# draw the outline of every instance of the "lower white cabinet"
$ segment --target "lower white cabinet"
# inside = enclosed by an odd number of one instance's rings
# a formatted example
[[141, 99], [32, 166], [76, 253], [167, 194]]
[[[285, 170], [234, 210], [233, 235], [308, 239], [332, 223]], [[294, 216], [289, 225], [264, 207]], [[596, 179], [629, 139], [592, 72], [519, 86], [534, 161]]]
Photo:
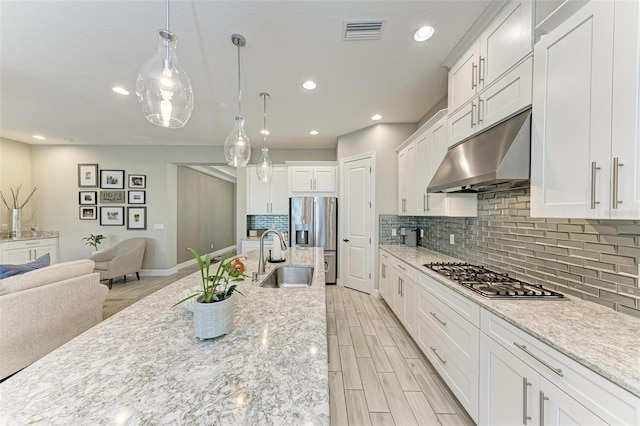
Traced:
[[640, 424], [640, 400], [630, 393], [605, 379], [488, 311], [482, 310], [481, 315], [480, 362], [480, 406], [479, 425], [603, 425], [607, 424], [618, 425]]
[[[246, 253], [253, 250], [259, 250], [260, 246], [260, 240], [241, 240], [241, 252]], [[269, 240], [265, 239], [264, 242], [264, 251], [266, 256], [268, 257], [268, 250], [272, 249], [273, 245], [273, 242], [270, 238]]]
[[58, 262], [58, 238], [43, 238], [43, 239], [8, 241], [0, 242], [0, 263], [5, 264], [23, 264], [34, 260], [48, 253], [50, 256], [50, 264], [54, 264]]

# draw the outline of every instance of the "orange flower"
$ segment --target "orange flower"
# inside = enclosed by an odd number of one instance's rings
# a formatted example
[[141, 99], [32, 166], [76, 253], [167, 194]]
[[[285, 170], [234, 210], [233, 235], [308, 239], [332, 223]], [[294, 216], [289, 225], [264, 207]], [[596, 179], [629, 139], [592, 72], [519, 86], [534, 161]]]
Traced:
[[231, 268], [235, 270], [239, 273], [241, 274], [245, 271], [246, 267], [244, 263], [239, 259], [236, 259], [232, 262], [231, 267]]

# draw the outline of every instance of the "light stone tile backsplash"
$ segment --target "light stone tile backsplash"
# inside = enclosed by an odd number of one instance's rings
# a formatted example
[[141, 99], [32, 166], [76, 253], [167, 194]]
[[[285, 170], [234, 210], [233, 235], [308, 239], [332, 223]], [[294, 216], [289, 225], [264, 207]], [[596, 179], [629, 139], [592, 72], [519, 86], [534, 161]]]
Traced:
[[[425, 228], [425, 238], [419, 241], [420, 245], [431, 250], [450, 255], [466, 262], [484, 265], [528, 282], [537, 283], [606, 306], [623, 313], [640, 317], [640, 291], [638, 274], [640, 259], [640, 221], [622, 220], [600, 220], [533, 218], [529, 216], [529, 188], [520, 188], [515, 190], [478, 194], [478, 218], [422, 217], [401, 217], [389, 215], [380, 215], [380, 244], [402, 244], [401, 237], [391, 237], [391, 229], [401, 226]], [[449, 243], [449, 234], [455, 234], [455, 245]]]

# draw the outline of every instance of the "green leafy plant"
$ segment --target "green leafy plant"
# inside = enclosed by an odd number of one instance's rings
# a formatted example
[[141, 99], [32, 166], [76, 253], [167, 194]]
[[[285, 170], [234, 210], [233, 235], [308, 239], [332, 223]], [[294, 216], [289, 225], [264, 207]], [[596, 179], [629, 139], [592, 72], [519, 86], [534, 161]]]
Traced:
[[104, 238], [105, 239], [107, 238], [101, 234], [90, 234], [90, 236], [88, 237], [82, 238], [83, 241], [86, 241], [86, 245], [93, 246], [96, 251], [98, 250], [98, 246]]
[[237, 282], [244, 281], [245, 275], [243, 274], [245, 266], [242, 260], [247, 258], [244, 256], [233, 256], [233, 252], [228, 252], [218, 264], [215, 274], [210, 275], [211, 259], [210, 254], [205, 254], [204, 258], [194, 249], [188, 248], [199, 264], [203, 288], [203, 292], [198, 292], [183, 299], [175, 304], [174, 306], [197, 296], [203, 295], [203, 303], [212, 303], [224, 300], [230, 298], [235, 292], [242, 294], [237, 287]]

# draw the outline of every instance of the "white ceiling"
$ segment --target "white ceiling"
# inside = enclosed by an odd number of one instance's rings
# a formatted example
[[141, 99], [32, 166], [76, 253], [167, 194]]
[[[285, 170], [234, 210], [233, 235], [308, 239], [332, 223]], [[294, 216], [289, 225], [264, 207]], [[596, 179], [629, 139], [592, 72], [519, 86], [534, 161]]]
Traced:
[[[242, 61], [243, 110], [247, 131], [254, 147], [262, 146], [262, 101], [258, 93], [265, 91], [272, 95], [268, 103], [269, 148], [336, 148], [337, 137], [371, 125], [373, 113], [383, 114], [383, 122], [416, 122], [446, 94], [446, 69], [440, 65], [488, 5], [489, 0], [445, 1], [300, 1], [213, 1], [171, 0], [171, 30], [179, 39], [177, 55], [192, 84], [196, 103], [190, 121], [183, 129], [163, 129], [147, 122], [138, 107], [134, 85], [140, 65], [157, 51], [157, 30], [165, 27], [165, 1], [53, 1], [0, 0], [0, 136], [28, 143], [60, 144], [157, 145], [221, 145], [232, 128], [237, 109], [237, 55], [230, 35], [237, 32], [245, 36], [248, 44], [241, 49]], [[384, 19], [381, 40], [342, 41], [343, 20]], [[425, 23], [436, 27], [435, 37], [424, 43], [413, 42], [413, 31]], [[110, 91], [113, 85], [125, 86], [132, 94], [125, 98]], [[305, 91], [300, 83], [309, 78], [319, 83], [316, 91]], [[39, 143], [31, 135], [42, 134], [48, 139]], [[310, 129], [318, 129], [319, 136], [309, 136]]]

